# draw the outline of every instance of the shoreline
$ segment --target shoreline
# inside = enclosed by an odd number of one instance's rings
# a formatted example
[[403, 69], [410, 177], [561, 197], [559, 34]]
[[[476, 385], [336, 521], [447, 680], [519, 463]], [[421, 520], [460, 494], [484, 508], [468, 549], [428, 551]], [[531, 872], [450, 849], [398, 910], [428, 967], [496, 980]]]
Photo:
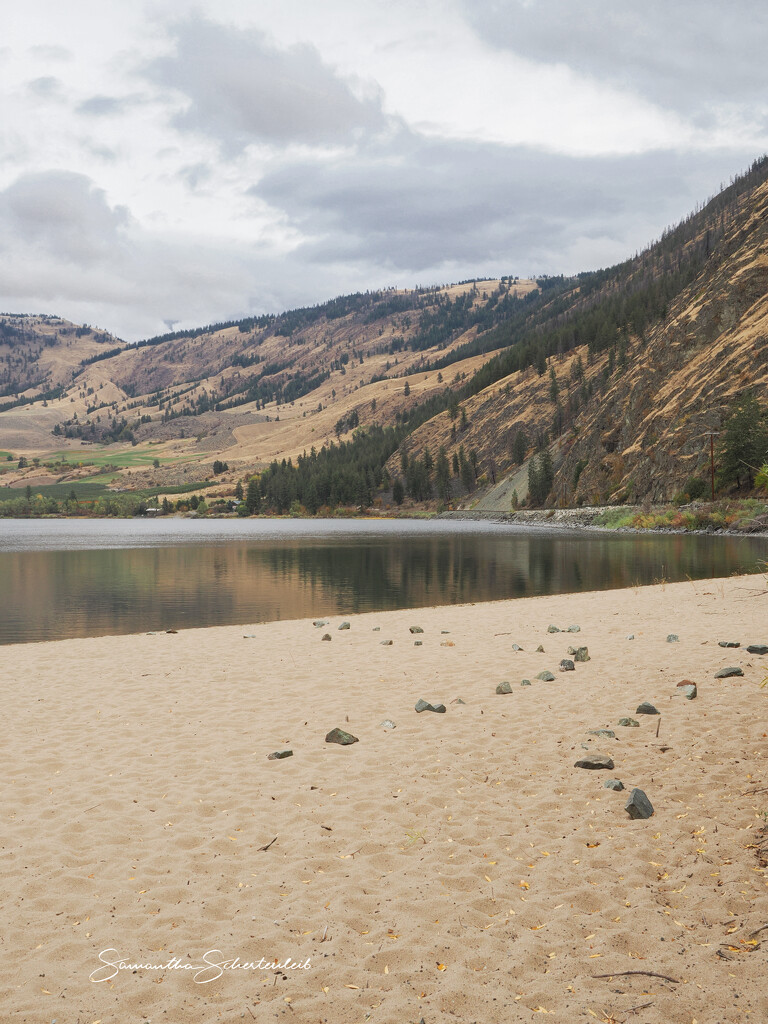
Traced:
[[[768, 1015], [760, 934], [768, 907], [768, 875], [757, 859], [768, 763], [765, 721], [768, 657], [746, 652], [747, 643], [764, 643], [766, 580], [744, 577], [332, 617], [319, 628], [307, 619], [29, 644], [0, 649], [8, 737], [2, 751], [8, 821], [0, 870], [7, 898], [2, 909], [8, 1015], [22, 1022], [67, 1017], [114, 1022], [170, 1016], [194, 1023], [247, 1016], [353, 1024], [365, 1019], [523, 1021], [544, 1010], [566, 1022], [602, 1012], [618, 1018], [644, 1003], [643, 1024], [713, 1016], [724, 1024]], [[310, 961], [302, 971], [223, 970], [213, 984], [195, 984], [191, 971], [162, 966], [200, 963], [208, 950], [222, 951], [215, 962]], [[121, 970], [103, 984], [90, 981], [104, 949], [147, 969]], [[648, 794], [654, 817], [633, 822], [623, 807], [635, 786]], [[594, 751], [612, 756], [615, 768], [585, 772], [573, 762]], [[560, 673], [569, 646], [588, 648], [589, 660]], [[335, 726], [359, 737], [350, 747], [324, 741]], [[418, 698], [446, 704], [445, 714], [413, 711]], [[697, 699], [685, 700], [676, 684], [686, 678], [698, 684]], [[740, 667], [743, 676], [714, 679], [723, 666]], [[661, 715], [636, 714], [644, 699], [656, 705]], [[603, 788], [609, 776], [623, 780], [623, 794]], [[616, 726], [621, 715], [637, 719], [638, 727]], [[293, 756], [269, 761], [268, 754], [288, 749]], [[511, 681], [510, 694], [495, 692], [502, 679]]]

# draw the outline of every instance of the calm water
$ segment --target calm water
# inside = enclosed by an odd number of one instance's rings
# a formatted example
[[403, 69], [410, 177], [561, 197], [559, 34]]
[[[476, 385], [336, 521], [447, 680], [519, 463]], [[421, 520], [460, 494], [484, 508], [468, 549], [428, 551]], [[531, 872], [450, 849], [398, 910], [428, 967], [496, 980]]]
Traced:
[[0, 640], [1, 644], [208, 625], [241, 623], [612, 588], [754, 571], [758, 560], [768, 557], [766, 539], [706, 536], [609, 534], [466, 522], [249, 520], [173, 520], [18, 521], [0, 519]]

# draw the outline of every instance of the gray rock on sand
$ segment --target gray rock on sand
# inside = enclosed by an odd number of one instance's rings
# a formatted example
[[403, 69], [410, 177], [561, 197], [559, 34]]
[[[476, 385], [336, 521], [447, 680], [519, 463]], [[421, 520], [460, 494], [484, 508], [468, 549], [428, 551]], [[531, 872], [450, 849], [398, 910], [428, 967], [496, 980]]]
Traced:
[[636, 714], [656, 715], [660, 713], [656, 707], [651, 703], [647, 701], [643, 701], [638, 706], [636, 710]]
[[740, 642], [734, 641], [719, 641], [718, 646], [725, 648], [740, 648], [741, 645]]
[[379, 723], [379, 727], [389, 730], [392, 730], [396, 728], [396, 724], [390, 719], [386, 719]]
[[554, 681], [555, 677], [550, 671], [546, 670], [538, 674], [536, 678], [543, 681]]
[[557, 633], [561, 632], [560, 628], [554, 624], [550, 624], [547, 629], [548, 634], [549, 633]]
[[522, 679], [520, 686], [530, 686], [532, 685], [530, 680], [528, 679]]
[[408, 627], [411, 634], [420, 634], [424, 632], [423, 628], [417, 625]]
[[286, 749], [288, 750], [276, 751], [266, 756], [270, 760], [274, 760], [287, 758], [293, 756], [293, 751], [290, 749]]
[[669, 634], [665, 640], [669, 643], [675, 643], [679, 642], [679, 636], [675, 634]]
[[430, 711], [438, 713], [445, 713], [446, 711], [445, 705], [441, 704], [434, 705], [419, 698], [415, 706], [416, 713], [420, 713], [426, 711]]
[[686, 699], [691, 700], [695, 699], [697, 696], [697, 689], [696, 684], [690, 684], [688, 685], [679, 686], [679, 691]]
[[600, 737], [612, 738], [616, 738], [615, 732], [609, 729], [601, 728], [602, 729], [590, 730], [589, 729], [588, 734]]
[[609, 779], [604, 782], [604, 788], [606, 788], [615, 791], [621, 791], [625, 789], [624, 785], [620, 780], [616, 779]]
[[496, 694], [508, 694], [512, 692], [512, 688], [509, 681], [503, 681], [497, 685], [496, 690], [495, 689]]
[[414, 646], [421, 646], [423, 645], [423, 641], [419, 640], [415, 640], [417, 641], [414, 641]]
[[392, 646], [393, 644], [393, 640], [389, 639], [390, 640], [384, 640], [380, 641], [380, 645], [387, 646]]
[[322, 636], [321, 640], [324, 641], [331, 641], [332, 639], [331, 635], [327, 633]]
[[334, 743], [342, 745], [348, 745], [359, 742], [358, 738], [347, 732], [339, 728], [335, 728], [326, 735], [325, 740], [326, 743]]
[[716, 678], [727, 678], [737, 676], [743, 676], [743, 671], [740, 667], [734, 666], [730, 666], [717, 671], [714, 676]]
[[595, 770], [600, 770], [605, 769], [612, 770], [615, 766], [611, 757], [607, 755], [596, 753], [591, 753], [576, 761], [574, 766], [580, 768]]
[[575, 666], [573, 661], [569, 659], [562, 659], [559, 665], [559, 670], [562, 672], [575, 671]]
[[512, 646], [512, 650], [516, 652], [522, 652], [523, 648], [519, 645], [517, 643], [513, 643]]
[[629, 634], [626, 636], [626, 640], [630, 641], [635, 639], [635, 635], [633, 634]]
[[572, 633], [577, 633], [581, 631], [581, 626], [573, 624], [567, 627], [567, 632]]
[[571, 647], [568, 648], [568, 654], [572, 655], [575, 662], [579, 662], [581, 663], [590, 661], [591, 659], [588, 652], [588, 648], [586, 646], [577, 648]]
[[645, 792], [635, 787], [631, 792], [625, 807], [631, 818], [636, 819], [646, 819], [651, 817], [654, 813], [654, 809], [650, 801]]
[[352, 627], [350, 627], [350, 623], [348, 621], [344, 621], [338, 626], [338, 630], [348, 630]]
[[326, 620], [322, 620], [318, 619], [313, 621], [313, 626], [316, 627], [322, 627], [328, 624]]
[[372, 631], [377, 632], [379, 632], [381, 629], [380, 625], [372, 628]]
[[762, 644], [752, 644], [746, 647], [747, 652], [751, 654], [764, 655], [768, 654], [768, 645]]
[[536, 653], [544, 653], [544, 650], [543, 645], [539, 645], [536, 649]]
[[639, 722], [631, 717], [623, 717], [618, 720], [618, 725], [624, 727], [639, 727]]

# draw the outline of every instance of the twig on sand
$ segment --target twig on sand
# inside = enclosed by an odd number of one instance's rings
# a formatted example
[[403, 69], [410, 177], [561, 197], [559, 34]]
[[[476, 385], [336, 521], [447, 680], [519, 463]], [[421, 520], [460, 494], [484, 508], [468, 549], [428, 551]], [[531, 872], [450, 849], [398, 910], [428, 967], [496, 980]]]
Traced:
[[657, 722], [656, 734], [655, 734], [658, 739], [660, 727], [661, 721], [661, 716], [660, 716]]
[[272, 841], [265, 846], [259, 848], [259, 852], [266, 852], [276, 841], [278, 837], [277, 835]]
[[612, 972], [608, 974], [594, 975], [590, 977], [602, 979], [623, 976], [631, 976], [640, 975], [658, 978], [671, 982], [675, 984], [680, 984], [680, 981], [665, 975], [653, 972], [638, 970], [632, 970], [628, 971], [624, 971]]
[[651, 1006], [655, 1003], [651, 1001], [644, 1004], [640, 1004], [636, 1006], [629, 1008], [622, 1012], [628, 1013], [632, 1013]]

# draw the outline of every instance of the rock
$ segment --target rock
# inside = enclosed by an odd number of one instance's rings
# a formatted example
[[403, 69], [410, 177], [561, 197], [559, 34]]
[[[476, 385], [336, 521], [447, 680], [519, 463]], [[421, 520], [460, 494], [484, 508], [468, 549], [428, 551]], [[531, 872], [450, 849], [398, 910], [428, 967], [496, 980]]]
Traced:
[[389, 730], [392, 730], [396, 728], [396, 724], [390, 719], [386, 719], [379, 723], [379, 727]]
[[643, 701], [636, 709], [636, 713], [639, 714], [655, 715], [660, 713], [656, 707], [651, 703], [647, 701]]
[[543, 653], [545, 652], [543, 646], [544, 645], [539, 645], [536, 649], [536, 653]]
[[455, 646], [455, 642], [451, 641], [442, 641], [440, 644], [441, 647], [453, 647]]
[[387, 646], [392, 646], [393, 644], [393, 640], [389, 639], [390, 640], [384, 640], [380, 641], [380, 645]]
[[423, 628], [417, 625], [408, 627], [411, 634], [420, 634], [424, 632]]
[[316, 627], [322, 627], [328, 624], [326, 620], [319, 620], [319, 619], [313, 621], [313, 626]]
[[530, 680], [528, 679], [522, 679], [520, 686], [530, 686], [532, 685]]
[[497, 685], [496, 690], [495, 689], [496, 694], [508, 694], [512, 692], [512, 688], [510, 682], [504, 681]]
[[322, 636], [321, 640], [324, 641], [331, 641], [332, 639], [331, 635], [327, 633]]
[[423, 641], [419, 640], [415, 640], [417, 641], [414, 641], [414, 646], [421, 646], [423, 645]]
[[734, 641], [720, 641], [717, 645], [723, 648], [738, 648], [741, 646], [740, 642]]
[[726, 678], [734, 676], [743, 676], [743, 670], [739, 667], [731, 666], [722, 669], [715, 673], [715, 678]]
[[290, 748], [286, 750], [278, 751], [271, 753], [267, 755], [268, 759], [272, 760], [281, 759], [287, 758], [293, 756], [293, 752]]
[[588, 648], [586, 646], [573, 649], [570, 647], [568, 653], [572, 654], [574, 662], [587, 662], [591, 660], [588, 652]]
[[680, 692], [684, 695], [686, 699], [691, 700], [695, 699], [697, 696], [697, 689], [696, 684], [685, 685], [681, 686], [678, 684]]
[[450, 631], [446, 630], [441, 630], [441, 634], [444, 635], [446, 635], [450, 633]]
[[442, 704], [432, 705], [432, 704], [421, 699], [419, 699], [415, 705], [415, 709], [418, 714], [424, 711], [430, 711], [438, 713], [445, 713], [447, 708]]
[[616, 779], [609, 779], [604, 782], [604, 787], [614, 791], [621, 791], [625, 788], [623, 784], [620, 780]]
[[512, 650], [516, 652], [520, 652], [524, 649], [516, 643], [515, 642], [512, 646]]
[[580, 632], [580, 626], [578, 625], [569, 625], [567, 629], [567, 632], [572, 633], [576, 633]]
[[624, 727], [639, 727], [639, 722], [633, 718], [627, 717], [623, 717], [618, 720], [618, 725]]
[[537, 675], [536, 678], [543, 681], [554, 681], [555, 677], [550, 671], [546, 670]]
[[632, 819], [646, 819], [651, 817], [654, 813], [654, 809], [646, 794], [638, 788], [634, 788], [631, 792], [630, 797], [625, 806], [625, 808]]
[[746, 647], [747, 652], [751, 654], [764, 655], [768, 654], [768, 645], [760, 644], [752, 644]]
[[609, 770], [614, 768], [614, 763], [611, 757], [607, 755], [596, 753], [591, 753], [575, 761], [575, 767], [595, 770], [602, 769], [607, 769]]
[[560, 672], [575, 671], [575, 666], [573, 661], [569, 659], [562, 659], [559, 666]]
[[588, 734], [600, 737], [616, 738], [614, 731], [609, 729], [601, 728], [602, 729], [590, 730], [589, 729]]
[[665, 640], [669, 643], [675, 643], [679, 642], [679, 636], [675, 634], [669, 634]]
[[635, 638], [635, 635], [633, 634], [628, 634], [626, 637], [627, 641], [636, 639]]
[[348, 621], [344, 621], [338, 626], [338, 630], [348, 630], [352, 627], [350, 627], [350, 623]]
[[377, 626], [372, 628], [372, 631], [377, 632], [381, 630], [381, 626]]
[[165, 630], [166, 634], [174, 634], [174, 635], [178, 633], [178, 630], [174, 629], [169, 629]]
[[349, 745], [358, 742], [358, 738], [347, 732], [339, 728], [334, 728], [325, 736], [325, 742], [330, 743], [334, 743], [342, 745]]
[[561, 632], [560, 628], [555, 625], [551, 624], [550, 624], [547, 629], [548, 634], [549, 633], [557, 633]]
[[467, 703], [460, 698], [458, 698], [453, 702], [457, 704], [465, 705]]

